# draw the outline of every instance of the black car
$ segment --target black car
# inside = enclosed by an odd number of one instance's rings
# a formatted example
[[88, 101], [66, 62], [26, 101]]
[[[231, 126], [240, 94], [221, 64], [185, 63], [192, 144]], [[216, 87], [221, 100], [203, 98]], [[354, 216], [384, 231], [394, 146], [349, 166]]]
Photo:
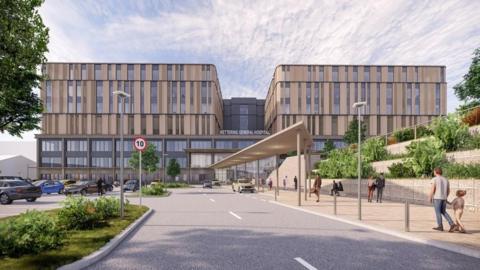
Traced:
[[77, 194], [86, 195], [89, 193], [96, 193], [98, 192], [97, 185], [96, 181], [90, 180], [83, 180], [71, 185], [64, 188], [64, 194], [66, 195]]
[[124, 185], [124, 191], [130, 191], [134, 192], [138, 190], [139, 188], [139, 181], [137, 180], [128, 180]]
[[35, 186], [32, 184], [24, 180], [0, 180], [0, 204], [10, 204], [14, 200], [27, 199], [25, 200], [29, 202], [33, 202], [42, 195], [42, 191], [40, 187]]

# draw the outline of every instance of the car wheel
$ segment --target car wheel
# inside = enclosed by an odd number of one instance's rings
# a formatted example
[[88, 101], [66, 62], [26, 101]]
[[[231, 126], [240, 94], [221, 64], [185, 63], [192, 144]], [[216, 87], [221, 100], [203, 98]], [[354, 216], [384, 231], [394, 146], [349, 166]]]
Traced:
[[64, 189], [62, 187], [60, 190], [59, 188], [58, 194], [63, 194], [64, 193]]
[[12, 202], [12, 199], [11, 201], [7, 194], [4, 193], [0, 195], [0, 203], [4, 205], [9, 204], [13, 203]]
[[86, 196], [87, 194], [86, 190], [81, 190], [80, 193], [82, 196]]
[[26, 201], [28, 202], [32, 202], [36, 201], [37, 198], [27, 198]]

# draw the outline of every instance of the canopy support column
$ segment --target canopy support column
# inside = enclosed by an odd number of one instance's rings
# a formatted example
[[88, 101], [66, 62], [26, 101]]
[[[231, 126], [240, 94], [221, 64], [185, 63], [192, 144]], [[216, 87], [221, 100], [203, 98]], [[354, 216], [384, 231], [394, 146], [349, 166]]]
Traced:
[[298, 167], [297, 165], [298, 171], [297, 183], [298, 197], [298, 206], [301, 206], [301, 164], [301, 149], [300, 145], [301, 141], [301, 136], [300, 131], [297, 131], [296, 137], [297, 143], [297, 153]]
[[275, 196], [275, 201], [277, 201], [277, 197], [279, 194], [279, 159], [277, 154], [275, 157], [275, 165], [276, 175], [276, 179]]

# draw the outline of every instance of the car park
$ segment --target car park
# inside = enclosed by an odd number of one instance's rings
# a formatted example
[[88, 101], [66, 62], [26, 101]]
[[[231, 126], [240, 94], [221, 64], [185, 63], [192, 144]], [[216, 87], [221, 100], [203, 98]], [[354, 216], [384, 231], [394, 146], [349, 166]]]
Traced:
[[233, 182], [232, 185], [232, 189], [234, 192], [238, 192], [240, 193], [245, 192], [249, 192], [253, 193], [255, 192], [255, 188], [250, 179], [238, 179], [238, 180]]
[[139, 181], [137, 180], [127, 180], [124, 185], [124, 191], [130, 191], [134, 192], [138, 190], [139, 188]]
[[34, 202], [37, 198], [41, 197], [42, 193], [41, 188], [34, 185], [22, 179], [22, 180], [16, 179], [18, 180], [0, 180], [0, 204], [9, 204], [13, 202], [11, 201], [17, 200], [24, 199], [30, 202]]
[[64, 190], [65, 195], [77, 194], [86, 195], [90, 193], [97, 193], [98, 191], [96, 181], [92, 180], [82, 180], [72, 185], [65, 187]]
[[41, 180], [33, 183], [36, 186], [40, 187], [43, 193], [49, 194], [54, 193], [62, 194], [64, 191], [64, 185], [62, 182], [53, 180]]

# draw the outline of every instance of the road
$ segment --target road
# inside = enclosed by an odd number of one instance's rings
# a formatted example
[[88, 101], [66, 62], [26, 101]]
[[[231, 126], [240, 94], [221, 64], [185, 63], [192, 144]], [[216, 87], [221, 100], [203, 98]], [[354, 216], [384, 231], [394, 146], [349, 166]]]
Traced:
[[480, 260], [383, 234], [282, 206], [269, 202], [269, 198], [255, 194], [251, 195], [234, 194], [229, 189], [203, 190], [198, 188], [174, 190], [171, 196], [164, 198], [144, 198], [143, 202], [155, 210], [154, 214], [103, 260], [88, 269], [290, 269], [465, 269], [477, 269]]

